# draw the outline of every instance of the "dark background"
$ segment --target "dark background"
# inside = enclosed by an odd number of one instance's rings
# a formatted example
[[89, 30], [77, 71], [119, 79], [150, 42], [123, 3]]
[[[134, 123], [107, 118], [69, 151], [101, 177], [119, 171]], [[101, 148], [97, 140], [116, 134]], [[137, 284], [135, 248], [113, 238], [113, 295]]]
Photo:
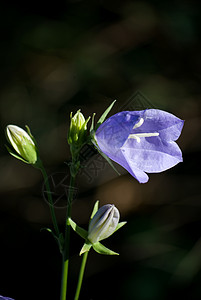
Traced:
[[[1, 239], [0, 272], [0, 294], [19, 300], [59, 299], [61, 260], [55, 241], [49, 233], [39, 229], [52, 226], [49, 211], [44, 195], [43, 180], [39, 171], [11, 157], [4, 147], [6, 140], [4, 133], [6, 125], [13, 124], [23, 127], [28, 124], [39, 145], [42, 158], [49, 174], [58, 182], [67, 175], [65, 188], [68, 184], [68, 168], [64, 161], [69, 162], [70, 156], [66, 138], [70, 112], [81, 108], [86, 118], [96, 111], [98, 117], [114, 99], [118, 100], [112, 112], [116, 112], [132, 105], [133, 109], [152, 107], [166, 110], [185, 120], [184, 130], [178, 142], [183, 152], [184, 162], [161, 174], [151, 174], [148, 184], [141, 184], [121, 169], [122, 176], [118, 177], [113, 170], [96, 156], [84, 162], [86, 173], [82, 172], [77, 181], [77, 192], [73, 205], [73, 219], [85, 229], [94, 203], [98, 198], [102, 204], [113, 203], [120, 209], [122, 220], [127, 220], [128, 224], [103, 244], [120, 253], [119, 257], [105, 257], [90, 251], [82, 293], [80, 299], [93, 300], [105, 299], [134, 300], [201, 299], [201, 199], [200, 195], [201, 103], [201, 6], [199, 1], [106, 1], [65, 0], [59, 1], [15, 1], [0, 1], [0, 35], [1, 39], [0, 56], [0, 135], [1, 139], [0, 176], [0, 235]], [[74, 294], [80, 262], [79, 252], [83, 242], [72, 232], [71, 241], [70, 300]], [[59, 202], [56, 211], [60, 228], [64, 229], [65, 213], [65, 195]], [[63, 191], [60, 183], [55, 194], [62, 195]]]

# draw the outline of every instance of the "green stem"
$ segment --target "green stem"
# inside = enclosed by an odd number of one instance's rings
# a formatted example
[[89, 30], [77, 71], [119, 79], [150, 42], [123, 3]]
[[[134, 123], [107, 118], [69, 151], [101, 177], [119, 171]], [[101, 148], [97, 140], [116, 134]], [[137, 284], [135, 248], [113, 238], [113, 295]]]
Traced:
[[69, 219], [71, 216], [71, 211], [73, 196], [75, 181], [75, 177], [71, 176], [69, 190], [68, 197], [67, 214], [66, 221], [65, 232], [64, 247], [62, 259], [63, 259], [62, 266], [62, 272], [61, 287], [61, 291], [60, 300], [66, 300], [67, 290], [68, 273], [69, 263], [69, 258], [70, 238], [70, 226]]
[[83, 257], [80, 270], [78, 281], [77, 286], [76, 292], [74, 300], [78, 300], [79, 298], [80, 293], [82, 284], [83, 278], [84, 273], [87, 259], [88, 255], [88, 252], [90, 251], [88, 251], [84, 253], [83, 256]]
[[49, 183], [48, 176], [44, 167], [43, 166], [42, 164], [40, 167], [40, 169], [44, 178], [44, 181], [46, 188], [48, 199], [48, 201], [50, 209], [52, 219], [54, 228], [56, 233], [56, 235], [58, 238], [60, 234], [55, 213], [53, 199], [52, 201], [52, 196]]

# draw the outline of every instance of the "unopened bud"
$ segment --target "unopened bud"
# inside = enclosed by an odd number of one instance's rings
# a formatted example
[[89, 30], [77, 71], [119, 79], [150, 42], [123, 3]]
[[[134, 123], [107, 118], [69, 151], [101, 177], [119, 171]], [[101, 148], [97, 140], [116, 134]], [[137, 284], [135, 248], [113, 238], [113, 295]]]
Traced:
[[31, 164], [35, 164], [37, 160], [37, 151], [36, 146], [32, 138], [26, 131], [19, 127], [15, 125], [8, 125], [6, 128], [6, 134], [9, 141], [12, 146], [15, 150], [20, 156], [19, 156], [14, 153], [9, 149], [8, 149], [11, 155], [15, 156], [17, 158], [22, 160], [27, 163]]
[[116, 229], [119, 222], [120, 215], [118, 209], [113, 205], [109, 204], [101, 207], [94, 216], [91, 221], [89, 225], [88, 234], [88, 240], [93, 244], [98, 242], [108, 237], [113, 234]]
[[70, 145], [79, 146], [77, 147], [82, 146], [82, 145], [85, 141], [87, 130], [87, 124], [89, 120], [89, 117], [86, 121], [82, 113], [81, 113], [79, 109], [76, 114], [72, 117], [72, 112], [71, 115], [71, 120], [70, 127], [68, 135], [68, 142]]

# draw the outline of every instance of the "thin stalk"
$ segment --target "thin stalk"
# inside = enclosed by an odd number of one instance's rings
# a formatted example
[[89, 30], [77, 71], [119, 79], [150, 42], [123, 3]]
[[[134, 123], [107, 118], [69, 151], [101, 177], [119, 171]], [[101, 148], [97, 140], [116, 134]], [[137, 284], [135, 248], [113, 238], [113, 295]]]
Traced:
[[42, 166], [41, 165], [40, 169], [44, 178], [44, 181], [46, 188], [48, 199], [48, 201], [50, 209], [52, 219], [54, 228], [56, 233], [56, 235], [58, 238], [60, 234], [58, 226], [56, 217], [55, 213], [54, 206], [52, 198], [52, 196], [49, 183], [48, 176], [44, 167]]
[[90, 251], [88, 251], [83, 254], [83, 258], [82, 261], [79, 275], [78, 280], [76, 292], [74, 300], [78, 300], [79, 298], [80, 293], [83, 279], [85, 268], [88, 255], [88, 252]]
[[69, 265], [69, 259], [70, 239], [70, 226], [69, 219], [71, 216], [71, 212], [73, 196], [75, 181], [75, 177], [71, 176], [69, 188], [68, 199], [67, 211], [66, 222], [65, 230], [64, 247], [62, 259], [63, 259], [62, 264], [62, 272], [61, 287], [61, 291], [60, 300], [66, 300], [67, 292], [68, 271]]

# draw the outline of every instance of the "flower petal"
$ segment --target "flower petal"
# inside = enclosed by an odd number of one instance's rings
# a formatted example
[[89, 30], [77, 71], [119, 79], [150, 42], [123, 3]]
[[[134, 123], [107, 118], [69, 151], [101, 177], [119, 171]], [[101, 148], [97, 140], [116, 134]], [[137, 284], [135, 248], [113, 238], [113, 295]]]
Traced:
[[141, 112], [134, 112], [124, 111], [114, 115], [101, 124], [97, 130], [95, 136], [95, 137], [100, 147], [100, 142], [105, 148], [109, 149], [113, 148], [113, 152], [115, 149], [119, 149], [124, 143], [130, 134], [133, 127], [138, 120], [140, 115], [143, 113]]
[[141, 183], [145, 183], [147, 182], [149, 178], [147, 174], [143, 171], [138, 168], [134, 163], [135, 162], [130, 161], [128, 162], [120, 149], [119, 149], [114, 153], [113, 154], [112, 149], [110, 152], [105, 149], [103, 145], [99, 146], [101, 149], [109, 158], [117, 163], [127, 170], [129, 173]]
[[184, 121], [178, 118], [172, 114], [161, 110], [155, 109], [147, 109], [149, 110], [141, 111], [141, 116], [144, 120], [144, 123], [139, 127], [135, 129], [133, 129], [131, 133], [149, 133], [158, 132], [161, 138], [162, 139], [168, 141], [176, 141], [179, 137], [184, 124]]
[[150, 173], [155, 173], [164, 171], [170, 168], [183, 161], [182, 157], [182, 153], [178, 145], [174, 142], [168, 142], [161, 139], [159, 135], [155, 137], [140, 138], [140, 143], [133, 139], [128, 139], [125, 143], [121, 148], [122, 153], [129, 165], [131, 165], [144, 171]]

